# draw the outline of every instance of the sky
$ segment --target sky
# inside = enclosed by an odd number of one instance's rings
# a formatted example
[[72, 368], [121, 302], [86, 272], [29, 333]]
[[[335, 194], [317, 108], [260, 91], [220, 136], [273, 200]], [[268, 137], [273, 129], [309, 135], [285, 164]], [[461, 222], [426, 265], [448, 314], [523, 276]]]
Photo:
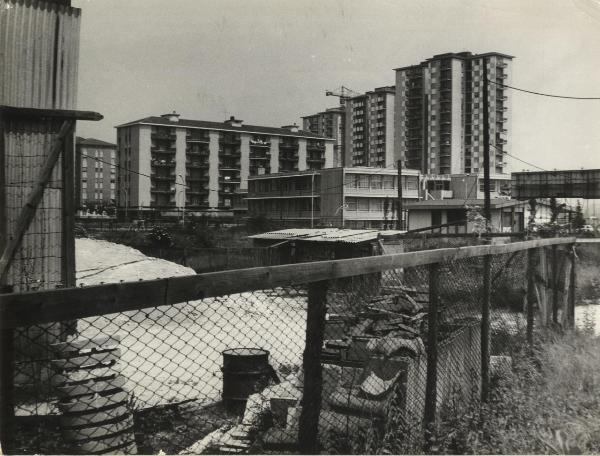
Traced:
[[[279, 126], [301, 121], [301, 117], [337, 105], [337, 98], [325, 96], [325, 91], [343, 85], [359, 92], [394, 83], [394, 68], [415, 64], [436, 54], [448, 52], [498, 52], [514, 55], [512, 86], [552, 94], [600, 98], [600, 0], [162, 0], [73, 0], [73, 5], [82, 9], [78, 99], [78, 109], [98, 111], [105, 116], [101, 122], [78, 122], [78, 135], [116, 142], [114, 125], [176, 110], [183, 118], [222, 121], [233, 115], [255, 125]], [[511, 154], [545, 169], [600, 168], [600, 100], [582, 101], [548, 98], [512, 91]], [[511, 171], [534, 168], [510, 158]]]

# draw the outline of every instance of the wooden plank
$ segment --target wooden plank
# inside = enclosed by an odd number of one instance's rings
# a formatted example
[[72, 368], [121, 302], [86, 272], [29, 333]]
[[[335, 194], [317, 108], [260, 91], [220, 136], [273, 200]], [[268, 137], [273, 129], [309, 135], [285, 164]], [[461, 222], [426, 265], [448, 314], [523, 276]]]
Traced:
[[[128, 432], [116, 436], [112, 436], [102, 439], [76, 444], [81, 454], [94, 454], [111, 453], [113, 450], [127, 446], [135, 443], [133, 432]], [[119, 450], [116, 454], [122, 454]]]
[[91, 412], [94, 410], [126, 402], [128, 397], [128, 393], [124, 391], [122, 391], [106, 396], [96, 396], [89, 398], [78, 398], [77, 400], [68, 402], [59, 402], [58, 405], [59, 409], [64, 413]]
[[57, 118], [67, 120], [75, 120], [98, 121], [102, 120], [103, 116], [97, 112], [72, 110], [54, 109], [50, 109], [30, 108], [1, 105], [0, 108], [0, 113], [5, 115], [6, 117], [15, 118], [21, 117], [30, 118]]
[[65, 429], [72, 427], [77, 427], [110, 420], [123, 416], [129, 413], [129, 411], [125, 405], [121, 404], [117, 404], [114, 408], [103, 410], [102, 411], [94, 410], [90, 414], [62, 415], [60, 418], [61, 427]]
[[36, 213], [37, 208], [43, 196], [44, 190], [51, 177], [54, 168], [60, 155], [65, 137], [73, 127], [73, 121], [64, 121], [54, 144], [44, 163], [37, 181], [27, 199], [27, 201], [21, 212], [17, 221], [15, 231], [3, 251], [0, 261], [0, 277], [4, 276], [10, 265], [23, 237], [30, 225]]
[[117, 334], [111, 335], [103, 335], [90, 339], [86, 338], [78, 339], [67, 342], [59, 343], [50, 345], [51, 349], [57, 354], [95, 348], [110, 347], [118, 346], [121, 339], [121, 335]]
[[90, 427], [73, 430], [63, 430], [63, 434], [66, 439], [74, 442], [91, 439], [97, 439], [130, 429], [133, 427], [133, 420], [130, 414], [121, 421], [118, 421], [114, 423], [102, 424], [95, 424]]
[[573, 244], [574, 238], [542, 239], [499, 245], [488, 245], [420, 251], [368, 257], [303, 263], [225, 271], [155, 280], [100, 285], [82, 288], [61, 289], [0, 295], [0, 327], [14, 327], [116, 313], [248, 291], [294, 285], [380, 272], [388, 270], [419, 266], [487, 255], [496, 255], [552, 245]]
[[51, 361], [53, 366], [58, 369], [77, 369], [87, 367], [119, 360], [121, 355], [120, 349], [111, 349], [110, 351], [99, 353], [92, 353], [88, 355], [65, 359], [56, 359]]
[[112, 379], [106, 380], [91, 380], [87, 383], [77, 385], [57, 387], [56, 390], [59, 397], [63, 398], [100, 393], [114, 389], [121, 388], [125, 385], [125, 379], [121, 374]]
[[63, 287], [74, 287], [76, 283], [75, 258], [75, 237], [74, 233], [75, 225], [75, 174], [74, 170], [75, 162], [75, 146], [74, 142], [75, 130], [75, 124], [73, 121], [70, 131], [66, 134], [63, 144], [62, 163], [62, 179], [63, 183], [62, 194], [62, 234], [61, 239], [62, 243], [61, 248], [61, 276]]

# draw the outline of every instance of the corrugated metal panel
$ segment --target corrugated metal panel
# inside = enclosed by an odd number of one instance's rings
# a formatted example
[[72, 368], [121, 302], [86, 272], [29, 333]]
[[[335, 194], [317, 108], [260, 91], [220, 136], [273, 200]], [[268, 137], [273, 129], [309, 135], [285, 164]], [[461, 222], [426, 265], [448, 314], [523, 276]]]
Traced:
[[0, 104], [14, 106], [53, 109], [75, 109], [78, 65], [80, 14], [79, 9], [44, 1], [34, 0], [0, 0]]
[[380, 235], [385, 236], [390, 236], [402, 233], [406, 231], [387, 230], [383, 231], [375, 230], [359, 230], [332, 228], [327, 228], [323, 229], [291, 229], [269, 232], [251, 236], [248, 238], [255, 239], [278, 240], [302, 240], [318, 242], [333, 242], [356, 243], [366, 242], [374, 240]]
[[[60, 159], [54, 170], [49, 184], [44, 192], [42, 200], [17, 252], [7, 275], [7, 283], [13, 285], [16, 291], [53, 288], [61, 284], [62, 230], [62, 197], [61, 164]], [[60, 121], [13, 121], [5, 124], [5, 175], [7, 230], [7, 235], [9, 239], [15, 234], [17, 219], [39, 175], [42, 165], [50, 150], [60, 127]]]

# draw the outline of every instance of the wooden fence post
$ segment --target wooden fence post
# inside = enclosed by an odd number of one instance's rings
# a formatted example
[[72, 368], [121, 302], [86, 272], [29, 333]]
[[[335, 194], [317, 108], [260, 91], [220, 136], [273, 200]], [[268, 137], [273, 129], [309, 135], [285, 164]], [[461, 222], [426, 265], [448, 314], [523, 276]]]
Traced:
[[0, 329], [0, 441], [2, 454], [11, 454], [13, 445], [14, 403], [14, 330], [5, 328]]
[[526, 273], [527, 281], [527, 327], [526, 331], [527, 343], [532, 347], [533, 341], [534, 313], [534, 305], [536, 293], [535, 290], [535, 248], [527, 249], [527, 269]]
[[490, 351], [490, 311], [491, 289], [491, 255], [487, 255], [483, 257], [483, 290], [482, 309], [481, 332], [481, 380], [482, 384], [481, 397], [482, 401], [487, 402], [489, 395], [489, 386], [490, 378], [489, 373]]
[[571, 247], [570, 258], [571, 264], [570, 283], [568, 301], [568, 326], [573, 329], [575, 325], [575, 310], [576, 288], [576, 261], [577, 257], [575, 249], [575, 243]]
[[298, 441], [300, 454], [319, 454], [318, 434], [319, 418], [321, 407], [322, 378], [321, 353], [324, 337], [326, 309], [326, 297], [328, 285], [328, 280], [309, 283], [305, 350], [303, 356], [304, 389], [301, 404], [302, 408], [299, 423]]
[[558, 324], [558, 309], [559, 305], [558, 300], [558, 264], [557, 245], [552, 245], [552, 255], [551, 259], [552, 265], [552, 320], [554, 324]]
[[427, 355], [427, 363], [424, 420], [426, 452], [431, 445], [435, 423], [437, 392], [437, 364], [438, 310], [439, 292], [438, 288], [439, 282], [439, 263], [430, 264], [429, 271], [429, 297], [428, 320]]

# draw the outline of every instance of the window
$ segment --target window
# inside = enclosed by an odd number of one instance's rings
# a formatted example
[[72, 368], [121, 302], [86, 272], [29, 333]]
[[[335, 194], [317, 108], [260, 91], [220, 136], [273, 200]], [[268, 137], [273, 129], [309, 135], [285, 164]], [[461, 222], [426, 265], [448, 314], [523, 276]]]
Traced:
[[367, 175], [359, 175], [359, 188], [368, 189], [369, 187], [369, 176]]
[[382, 187], [382, 176], [371, 176], [371, 189], [381, 189]]
[[369, 210], [369, 200], [366, 198], [362, 198], [357, 200], [358, 202], [358, 211], [363, 211], [368, 212]]
[[379, 199], [374, 199], [370, 201], [370, 212], [382, 212], [383, 210], [383, 200]]
[[357, 209], [357, 199], [355, 198], [347, 198], [346, 201], [347, 208], [345, 208], [345, 210], [350, 211], [356, 211]]

